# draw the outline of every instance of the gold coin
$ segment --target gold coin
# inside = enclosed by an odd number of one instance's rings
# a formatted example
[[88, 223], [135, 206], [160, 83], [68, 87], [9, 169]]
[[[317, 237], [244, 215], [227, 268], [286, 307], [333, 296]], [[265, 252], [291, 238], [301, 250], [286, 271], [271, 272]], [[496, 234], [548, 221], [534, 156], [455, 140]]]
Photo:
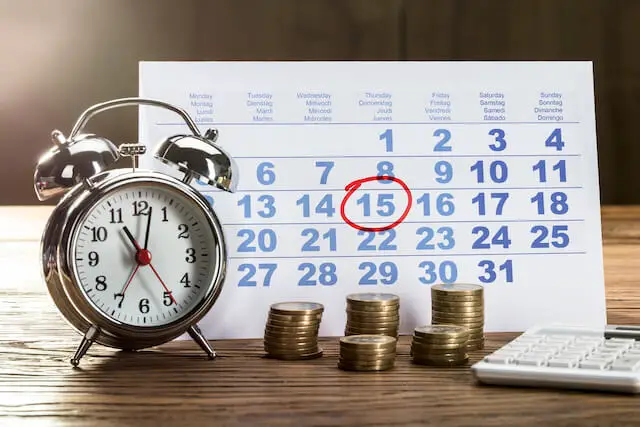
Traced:
[[318, 343], [317, 340], [307, 341], [282, 341], [264, 340], [264, 346], [267, 346], [271, 348], [288, 349], [298, 349], [308, 347], [312, 347], [317, 346]]
[[398, 330], [396, 329], [375, 330], [371, 329], [366, 329], [346, 328], [345, 331], [347, 336], [362, 335], [380, 335], [394, 337], [398, 336]]
[[346, 300], [351, 303], [363, 303], [367, 304], [372, 303], [383, 305], [394, 304], [399, 304], [400, 300], [399, 296], [389, 293], [381, 293], [367, 292], [365, 293], [355, 293], [347, 295]]
[[284, 322], [282, 321], [269, 318], [266, 323], [269, 324], [276, 326], [289, 327], [319, 327], [319, 322], [317, 321], [305, 322], [289, 322], [291, 321]]
[[375, 326], [363, 326], [355, 324], [350, 323], [346, 325], [346, 329], [353, 330], [370, 330], [376, 332], [381, 332], [397, 330], [399, 326], [398, 324], [381, 325]]
[[279, 314], [274, 312], [270, 312], [268, 316], [269, 319], [274, 320], [281, 322], [297, 323], [301, 322], [306, 323], [316, 322], [320, 322], [322, 318], [322, 314], [304, 315], [289, 315]]
[[399, 311], [399, 306], [397, 305], [384, 306], [372, 305], [355, 305], [348, 304], [346, 310], [349, 314], [349, 312], [357, 314], [369, 314], [373, 313], [382, 316], [387, 316], [398, 315]]
[[414, 328], [414, 335], [426, 338], [461, 338], [468, 335], [468, 331], [466, 327], [452, 324], [443, 324], [439, 325], [424, 325]]
[[464, 365], [468, 363], [468, 358], [459, 359], [443, 360], [427, 358], [415, 358], [415, 356], [412, 360], [414, 364], [437, 366], [443, 367], [448, 366], [455, 366]]
[[279, 342], [317, 342], [317, 336], [313, 335], [314, 336], [286, 336], [276, 335], [264, 334], [264, 340], [266, 341], [278, 343]]
[[483, 299], [470, 301], [460, 301], [444, 299], [432, 299], [431, 304], [433, 308], [439, 307], [440, 308], [453, 311], [470, 310], [484, 310], [485, 305]]
[[480, 321], [474, 320], [467, 321], [466, 319], [457, 319], [445, 318], [438, 316], [432, 316], [432, 324], [454, 324], [467, 327], [470, 331], [475, 328], [480, 328], [484, 327], [484, 320]]
[[362, 371], [376, 371], [387, 370], [393, 368], [395, 364], [395, 360], [391, 361], [385, 361], [377, 363], [367, 364], [356, 364], [349, 362], [338, 361], [338, 367], [343, 370]]
[[391, 315], [383, 315], [379, 312], [356, 312], [347, 310], [347, 319], [351, 320], [370, 321], [397, 321], [401, 318], [397, 312]]
[[313, 302], [281, 302], [270, 305], [270, 309], [273, 314], [292, 315], [316, 315], [322, 313], [324, 310], [324, 306], [321, 304]]
[[311, 325], [297, 326], [293, 325], [291, 326], [287, 326], [276, 324], [271, 323], [268, 321], [264, 327], [273, 331], [280, 332], [297, 332], [295, 333], [303, 332], [307, 332], [316, 331], [319, 329], [319, 325], [315, 324], [316, 325]]
[[437, 292], [431, 291], [431, 297], [432, 305], [434, 302], [457, 303], [469, 303], [484, 304], [484, 293], [472, 294], [461, 294], [453, 292], [449, 293], [441, 292]]
[[437, 306], [433, 305], [432, 308], [432, 313], [457, 315], [462, 316], [469, 316], [473, 317], [484, 316], [484, 309], [456, 309], [454, 308]]
[[398, 321], [384, 322], [364, 322], [356, 321], [349, 319], [346, 324], [357, 327], [368, 328], [383, 328], [398, 327], [399, 323]]
[[367, 350], [363, 349], [357, 350], [345, 348], [341, 348], [339, 352], [340, 356], [348, 359], [353, 358], [364, 358], [376, 360], [383, 358], [389, 357], [393, 357], [397, 354], [395, 348], [386, 349], [382, 350]]
[[471, 296], [476, 295], [482, 293], [484, 288], [480, 285], [473, 284], [457, 283], [451, 284], [437, 284], [432, 286], [431, 289], [432, 294], [449, 294], [453, 293], [457, 295], [462, 295]]
[[466, 348], [468, 341], [460, 343], [446, 344], [441, 344], [425, 343], [421, 341], [415, 339], [411, 342], [413, 347], [427, 350], [431, 351], [446, 350], [462, 349]]
[[309, 353], [303, 354], [267, 354], [268, 359], [269, 358], [283, 360], [305, 360], [314, 359], [323, 356], [323, 350], [319, 348], [317, 351]]
[[363, 349], [380, 349], [394, 347], [395, 348], [397, 341], [395, 338], [382, 335], [360, 334], [362, 335], [356, 335], [341, 337], [339, 341], [341, 347]]

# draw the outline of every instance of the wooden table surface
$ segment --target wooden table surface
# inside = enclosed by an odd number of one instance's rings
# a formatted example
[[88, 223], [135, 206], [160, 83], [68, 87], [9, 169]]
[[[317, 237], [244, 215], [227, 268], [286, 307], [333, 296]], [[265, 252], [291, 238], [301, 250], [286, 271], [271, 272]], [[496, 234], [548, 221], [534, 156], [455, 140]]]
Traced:
[[[264, 359], [261, 340], [227, 340], [214, 342], [220, 357], [212, 362], [207, 360], [191, 341], [179, 341], [137, 353], [120, 352], [95, 345], [83, 360], [80, 369], [72, 369], [68, 361], [80, 338], [57, 313], [40, 277], [38, 261], [38, 238], [50, 208], [0, 208], [0, 263], [4, 279], [0, 286], [0, 426], [96, 426], [100, 425], [137, 426], [192, 426], [205, 425], [288, 426], [327, 425], [387, 426], [391, 425], [480, 426], [560, 425], [591, 426], [640, 424], [639, 400], [634, 396], [574, 391], [493, 387], [474, 384], [468, 367], [438, 368], [411, 365], [409, 358], [409, 337], [400, 337], [395, 370], [377, 373], [349, 373], [337, 369], [337, 338], [323, 338], [324, 357], [315, 360], [288, 362]], [[640, 324], [640, 207], [607, 207], [602, 210], [608, 323]], [[471, 353], [471, 364], [518, 334], [488, 334], [486, 349]]]

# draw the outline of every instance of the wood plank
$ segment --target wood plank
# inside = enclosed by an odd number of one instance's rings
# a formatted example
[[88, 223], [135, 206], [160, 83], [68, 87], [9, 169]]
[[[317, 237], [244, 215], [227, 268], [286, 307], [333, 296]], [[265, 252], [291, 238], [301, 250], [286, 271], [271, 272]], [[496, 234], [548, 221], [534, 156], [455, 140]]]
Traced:
[[[143, 427], [160, 425], [295, 426], [305, 425], [376, 426], [399, 425], [467, 426], [612, 425], [612, 420], [622, 420], [622, 425], [637, 416], [637, 397], [561, 390], [490, 387], [474, 383], [468, 367], [438, 368], [413, 365], [409, 356], [409, 336], [400, 337], [396, 367], [391, 371], [376, 373], [350, 373], [337, 369], [338, 342], [336, 337], [321, 337], [324, 356], [316, 360], [289, 362], [264, 359], [261, 340], [221, 340], [212, 342], [219, 355], [218, 360], [208, 361], [192, 341], [177, 341], [135, 353], [122, 352], [96, 345], [83, 360], [80, 368], [72, 369], [68, 359], [81, 339], [57, 312], [45, 289], [37, 267], [39, 244], [36, 239], [28, 241], [5, 241], [0, 243], [0, 269], [8, 280], [0, 281], [0, 358], [4, 362], [0, 375], [0, 415], [5, 425], [58, 425], [71, 426], [134, 425]], [[640, 272], [640, 243], [632, 239], [613, 240], [605, 233], [604, 249], [608, 319], [610, 323], [640, 323], [640, 290], [636, 285]], [[634, 209], [603, 207], [603, 230], [623, 230], [636, 221]], [[470, 364], [515, 337], [517, 333], [488, 334], [486, 349], [471, 352]], [[37, 222], [42, 209], [0, 209], [0, 222], [10, 214], [16, 221]]]

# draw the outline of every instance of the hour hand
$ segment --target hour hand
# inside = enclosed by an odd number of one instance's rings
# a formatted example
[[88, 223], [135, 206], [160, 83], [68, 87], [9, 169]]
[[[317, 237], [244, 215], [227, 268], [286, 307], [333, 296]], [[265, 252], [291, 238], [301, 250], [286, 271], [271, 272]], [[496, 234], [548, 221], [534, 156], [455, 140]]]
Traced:
[[136, 250], [137, 251], [139, 251], [141, 249], [139, 245], [126, 225], [125, 227], [124, 225], [123, 229], [128, 238], [129, 239]]

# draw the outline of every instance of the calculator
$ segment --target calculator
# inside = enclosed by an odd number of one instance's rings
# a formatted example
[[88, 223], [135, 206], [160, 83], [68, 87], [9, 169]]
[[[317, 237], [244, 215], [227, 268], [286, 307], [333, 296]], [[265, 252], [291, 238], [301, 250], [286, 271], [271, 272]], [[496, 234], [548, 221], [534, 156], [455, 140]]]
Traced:
[[636, 393], [640, 391], [640, 326], [607, 325], [602, 328], [590, 328], [582, 326], [552, 325], [535, 326], [475, 364], [471, 368], [474, 377], [480, 384], [578, 389]]

